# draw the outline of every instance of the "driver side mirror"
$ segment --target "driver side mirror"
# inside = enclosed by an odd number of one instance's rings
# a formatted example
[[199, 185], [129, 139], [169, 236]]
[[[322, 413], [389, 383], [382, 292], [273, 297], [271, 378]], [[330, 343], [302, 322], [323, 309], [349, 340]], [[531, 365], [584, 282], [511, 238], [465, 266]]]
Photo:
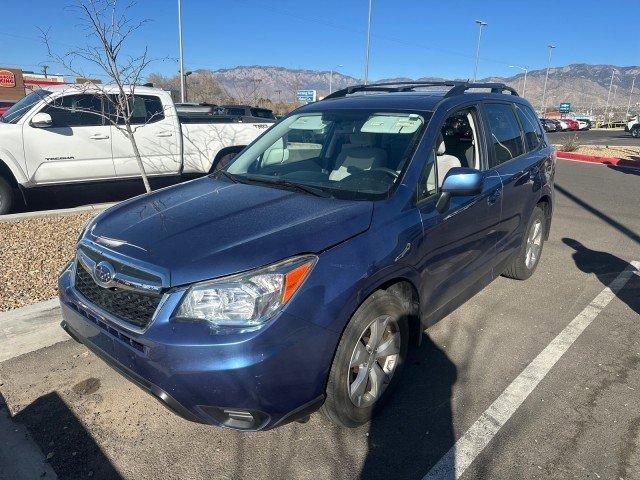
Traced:
[[47, 128], [52, 126], [52, 117], [48, 113], [40, 112], [35, 114], [31, 121], [31, 126], [38, 128]]
[[448, 209], [451, 198], [455, 196], [469, 196], [481, 193], [484, 179], [481, 171], [472, 168], [454, 167], [449, 170], [443, 182], [441, 189], [441, 195], [436, 205], [437, 212], [443, 213]]

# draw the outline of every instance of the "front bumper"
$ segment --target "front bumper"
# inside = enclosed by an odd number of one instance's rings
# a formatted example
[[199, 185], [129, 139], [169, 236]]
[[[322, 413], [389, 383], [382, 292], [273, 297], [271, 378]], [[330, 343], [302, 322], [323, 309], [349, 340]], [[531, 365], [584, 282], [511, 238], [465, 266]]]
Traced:
[[264, 430], [303, 417], [320, 407], [324, 399], [325, 386], [339, 334], [283, 312], [262, 328], [252, 332], [236, 333], [216, 332], [202, 322], [178, 322], [169, 318], [179, 299], [172, 294], [164, 298], [152, 323], [143, 333], [134, 332], [111, 320], [77, 293], [72, 287], [72, 268], [67, 270], [59, 277], [59, 290], [63, 319], [62, 326], [73, 338], [84, 344], [116, 370], [159, 400], [172, 411], [189, 420], [244, 430]]

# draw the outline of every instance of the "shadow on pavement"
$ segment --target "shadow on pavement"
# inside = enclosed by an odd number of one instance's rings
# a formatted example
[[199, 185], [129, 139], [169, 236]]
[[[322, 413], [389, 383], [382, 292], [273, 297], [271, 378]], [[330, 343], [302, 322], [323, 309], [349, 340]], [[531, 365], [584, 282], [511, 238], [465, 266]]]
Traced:
[[48, 460], [60, 480], [94, 478], [92, 479], [117, 480], [122, 478], [90, 434], [79, 420], [67, 406], [57, 392], [52, 392], [39, 398], [18, 413], [12, 419], [25, 425], [32, 437]]
[[[630, 263], [610, 253], [603, 251], [593, 250], [587, 247], [575, 239], [564, 237], [561, 241], [570, 247], [574, 250], [572, 257], [576, 265], [582, 272], [595, 275], [603, 286], [608, 286], [614, 278], [627, 268], [634, 268]], [[637, 278], [633, 279], [617, 292], [616, 296], [638, 314], [640, 314], [640, 283]]]
[[[622, 173], [632, 175], [636, 175], [640, 176], [640, 169], [638, 168], [627, 167], [615, 165], [607, 165], [608, 168]], [[639, 161], [640, 157], [631, 157], [631, 159], [635, 161]]]
[[[452, 421], [451, 392], [457, 377], [457, 368], [440, 348], [434, 344], [428, 336], [424, 334], [421, 346], [410, 349], [406, 364], [396, 391], [386, 406], [370, 423], [368, 453], [360, 476], [361, 480], [382, 479], [421, 479], [455, 443], [455, 438]], [[442, 479], [455, 479], [454, 465], [444, 465]]]
[[640, 236], [628, 227], [622, 224], [603, 212], [592, 206], [577, 196], [573, 194], [560, 185], [556, 183], [554, 188], [560, 193], [578, 205], [607, 223], [635, 242], [640, 244]]

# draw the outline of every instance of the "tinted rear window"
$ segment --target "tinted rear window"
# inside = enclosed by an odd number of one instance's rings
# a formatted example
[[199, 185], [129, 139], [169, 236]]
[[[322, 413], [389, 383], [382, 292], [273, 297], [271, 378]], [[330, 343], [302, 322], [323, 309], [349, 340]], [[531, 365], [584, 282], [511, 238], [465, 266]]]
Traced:
[[520, 127], [513, 108], [510, 104], [500, 103], [486, 103], [485, 107], [491, 138], [491, 143], [493, 146], [493, 154], [490, 164], [492, 168], [510, 160], [524, 153], [522, 142]]

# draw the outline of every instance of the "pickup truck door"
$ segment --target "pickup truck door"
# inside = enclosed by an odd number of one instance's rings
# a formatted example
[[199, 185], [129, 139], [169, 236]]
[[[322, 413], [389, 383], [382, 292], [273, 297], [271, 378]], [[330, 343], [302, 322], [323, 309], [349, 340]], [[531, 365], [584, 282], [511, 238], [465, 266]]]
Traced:
[[23, 124], [23, 138], [26, 164], [29, 177], [35, 184], [49, 184], [114, 178], [115, 174], [111, 146], [111, 131], [104, 118], [101, 96], [85, 93], [62, 96], [52, 99], [38, 111], [51, 115], [52, 127], [36, 128], [29, 121]]
[[[181, 140], [178, 119], [173, 106], [163, 105], [162, 99], [158, 96], [149, 94], [135, 94], [129, 97], [129, 101], [132, 112], [131, 122], [138, 149], [142, 159], [146, 173], [150, 175], [175, 175], [179, 173], [181, 164], [180, 145]], [[129, 138], [117, 127], [111, 126], [113, 157], [117, 177], [129, 177], [140, 176], [140, 170]]]

